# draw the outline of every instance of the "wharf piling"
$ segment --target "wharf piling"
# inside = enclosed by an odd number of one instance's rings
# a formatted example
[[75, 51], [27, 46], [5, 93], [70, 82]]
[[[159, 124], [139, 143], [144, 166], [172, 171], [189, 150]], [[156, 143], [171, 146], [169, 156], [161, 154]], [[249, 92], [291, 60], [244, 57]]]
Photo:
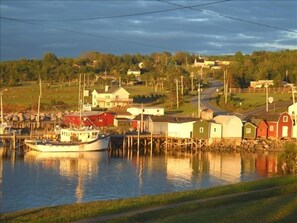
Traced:
[[151, 133], [149, 134], [140, 134], [138, 133], [134, 135], [127, 134], [125, 135], [112, 135], [110, 144], [109, 149], [109, 156], [131, 156], [134, 154], [132, 153], [154, 156], [152, 155], [157, 154], [174, 151], [180, 151], [192, 153], [195, 152], [202, 147], [207, 145], [207, 140], [203, 139], [192, 139], [194, 138], [186, 139], [169, 137], [166, 135], [155, 135]]

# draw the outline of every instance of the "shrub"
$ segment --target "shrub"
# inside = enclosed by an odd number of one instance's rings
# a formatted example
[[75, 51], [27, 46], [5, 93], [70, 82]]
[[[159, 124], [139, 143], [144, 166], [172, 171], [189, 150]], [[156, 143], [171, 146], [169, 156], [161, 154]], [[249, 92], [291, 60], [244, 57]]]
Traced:
[[297, 146], [295, 143], [291, 142], [287, 142], [285, 145], [285, 149], [279, 156], [279, 167], [283, 174], [296, 174], [297, 172]]

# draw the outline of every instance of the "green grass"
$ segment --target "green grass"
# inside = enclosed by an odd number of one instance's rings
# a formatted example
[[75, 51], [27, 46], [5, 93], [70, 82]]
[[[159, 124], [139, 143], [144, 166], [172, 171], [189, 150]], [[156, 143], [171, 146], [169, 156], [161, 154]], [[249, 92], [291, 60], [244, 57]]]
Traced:
[[[15, 87], [8, 87], [0, 90], [4, 91], [3, 98], [4, 110], [8, 112], [15, 112], [18, 110], [32, 109], [37, 110], [38, 99], [39, 95], [39, 84], [35, 82], [26, 82], [24, 85]], [[45, 83], [42, 83], [42, 88], [41, 109], [44, 111], [53, 109], [52, 104], [59, 101], [63, 102], [67, 105], [67, 109], [77, 109], [78, 101], [78, 87], [77, 83], [71, 83], [71, 86], [68, 86], [68, 83], [57, 84], [49, 86]], [[234, 96], [242, 101], [242, 105], [231, 109], [236, 109], [251, 110], [260, 106], [265, 106], [265, 100], [266, 96], [265, 93], [236, 93]], [[177, 113], [189, 115], [195, 114], [197, 109], [190, 102], [190, 98], [193, 96], [188, 95], [184, 97], [183, 103], [180, 103], [180, 107], [176, 108], [175, 101], [172, 102], [167, 99], [163, 102], [152, 104], [161, 107], [165, 107], [166, 111], [173, 113]], [[164, 95], [168, 94], [166, 91], [162, 90], [155, 91], [151, 86], [148, 87], [140, 85], [134, 86], [123, 86], [127, 91], [131, 93], [131, 98], [140, 95], [148, 96], [155, 95]], [[274, 97], [274, 102], [282, 101], [286, 101], [290, 100], [291, 94], [285, 94], [269, 93], [269, 96]], [[95, 89], [102, 89], [105, 87], [98, 84], [89, 88], [90, 93]], [[91, 97], [85, 97], [85, 103], [91, 103]], [[173, 107], [170, 106], [173, 103]]]
[[[236, 93], [235, 96], [236, 97], [240, 98], [242, 101], [242, 106], [248, 105], [252, 105], [252, 107], [256, 107], [265, 105], [266, 103], [266, 94], [264, 93]], [[274, 102], [283, 101], [289, 100], [291, 95], [292, 94], [286, 93], [283, 94], [279, 93], [269, 93], [268, 97], [272, 97], [274, 98]]]
[[[292, 222], [297, 216], [297, 175], [293, 176], [275, 177], [256, 181], [218, 187], [208, 189], [196, 190], [135, 198], [109, 201], [102, 201], [61, 206], [46, 208], [40, 208], [9, 213], [5, 213], [0, 216], [0, 221], [9, 223], [18, 222], [68, 222], [100, 216], [109, 216], [115, 214], [122, 214], [105, 222]], [[147, 210], [155, 206], [156, 210]], [[130, 212], [136, 210], [141, 211], [137, 213]], [[104, 222], [101, 218], [97, 221]], [[248, 194], [243, 192], [253, 192]], [[198, 199], [207, 199], [202, 201]]]

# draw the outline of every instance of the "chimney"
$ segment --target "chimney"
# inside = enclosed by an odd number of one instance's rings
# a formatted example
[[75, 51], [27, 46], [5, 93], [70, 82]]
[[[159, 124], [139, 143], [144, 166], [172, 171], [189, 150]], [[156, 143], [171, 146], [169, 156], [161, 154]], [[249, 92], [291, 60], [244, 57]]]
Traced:
[[105, 85], [105, 92], [107, 92], [109, 88], [109, 86], [107, 85]]

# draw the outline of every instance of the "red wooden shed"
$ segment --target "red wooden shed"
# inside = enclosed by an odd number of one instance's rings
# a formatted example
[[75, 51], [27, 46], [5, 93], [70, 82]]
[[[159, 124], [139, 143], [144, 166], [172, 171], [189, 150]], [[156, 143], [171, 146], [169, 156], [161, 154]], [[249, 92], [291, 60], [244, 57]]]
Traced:
[[[108, 112], [101, 112], [92, 111], [88, 112], [84, 112], [81, 116], [79, 113], [75, 113], [71, 114], [65, 116], [63, 120], [63, 124], [65, 124], [67, 126], [73, 125], [74, 126], [79, 126], [80, 124], [84, 126], [92, 126], [97, 127], [108, 126], [112, 126], [114, 123], [114, 117], [115, 117], [114, 113]], [[81, 118], [81, 122], [80, 120]]]
[[287, 112], [282, 112], [284, 113], [280, 114], [278, 122], [278, 137], [281, 138], [290, 138], [292, 137], [292, 133], [293, 121], [289, 113]]
[[252, 119], [251, 120], [251, 124], [252, 122], [255, 126], [256, 124], [257, 129], [256, 136], [258, 138], [267, 138], [268, 132], [268, 126], [264, 119], [258, 119], [254, 118]]

